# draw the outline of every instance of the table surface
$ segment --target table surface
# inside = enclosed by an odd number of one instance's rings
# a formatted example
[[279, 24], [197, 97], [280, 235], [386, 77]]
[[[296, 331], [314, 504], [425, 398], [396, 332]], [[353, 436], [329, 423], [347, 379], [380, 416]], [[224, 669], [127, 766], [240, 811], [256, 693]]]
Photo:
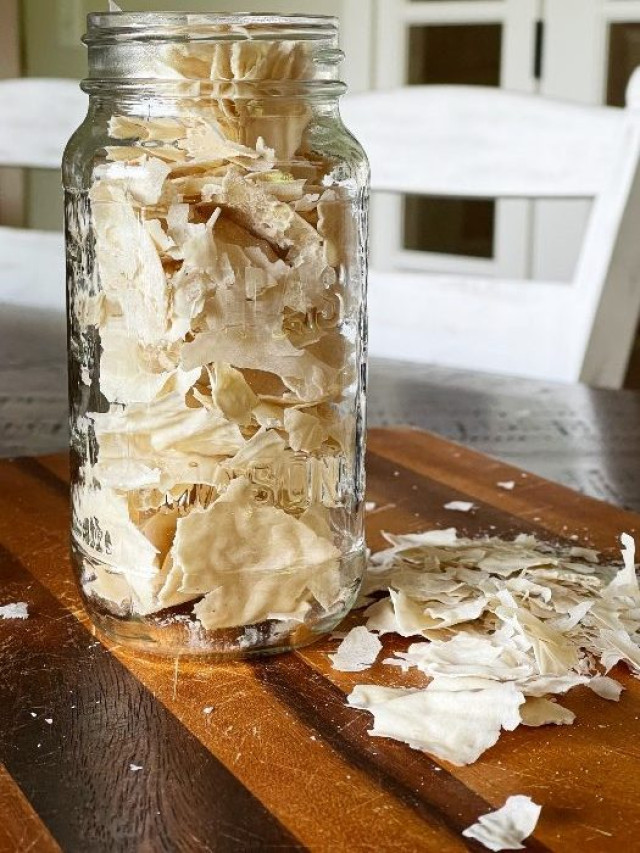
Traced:
[[[26, 600], [31, 611], [28, 621], [0, 621], [0, 849], [50, 851], [179, 851], [301, 849], [324, 851], [453, 851], [482, 848], [461, 838], [461, 831], [514, 793], [528, 795], [543, 806], [541, 819], [527, 850], [591, 853], [636, 848], [640, 830], [637, 721], [640, 716], [640, 683], [621, 670], [614, 673], [627, 688], [619, 704], [605, 701], [581, 687], [561, 699], [578, 717], [573, 727], [520, 728], [507, 734], [474, 765], [458, 769], [393, 741], [368, 737], [372, 716], [345, 706], [345, 696], [357, 682], [400, 683], [397, 668], [377, 664], [364, 674], [341, 673], [330, 668], [328, 655], [338, 644], [330, 638], [302, 651], [267, 659], [214, 665], [183, 659], [168, 661], [145, 658], [94, 637], [73, 580], [67, 553], [68, 528], [67, 459], [61, 456], [0, 462], [0, 602]], [[527, 531], [552, 540], [577, 536], [580, 542], [614, 553], [620, 531], [640, 531], [640, 516], [593, 500], [436, 437], [412, 430], [373, 430], [370, 437], [368, 498], [378, 504], [367, 520], [369, 546], [382, 548], [381, 529], [403, 532], [456, 523], [461, 533], [476, 535], [489, 531], [508, 536]], [[471, 514], [453, 514], [443, 507], [451, 499], [472, 500], [478, 508]], [[386, 638], [386, 656], [410, 641]], [[517, 485], [509, 493], [495, 483], [513, 479]]]

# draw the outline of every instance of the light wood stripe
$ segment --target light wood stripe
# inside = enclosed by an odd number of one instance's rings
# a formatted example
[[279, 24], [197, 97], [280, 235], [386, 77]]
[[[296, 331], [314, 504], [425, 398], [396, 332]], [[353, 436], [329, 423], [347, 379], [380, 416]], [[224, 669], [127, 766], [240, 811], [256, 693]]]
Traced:
[[[566, 488], [431, 434], [408, 428], [391, 430], [377, 429], [369, 431], [368, 442], [370, 450], [377, 455], [457, 491], [461, 494], [543, 528], [559, 537], [567, 538], [571, 535], [586, 536], [596, 548], [616, 552], [616, 535], [622, 532], [637, 533], [640, 529], [640, 515], [585, 496]], [[512, 492], [497, 487], [497, 481], [515, 480], [516, 486]], [[460, 525], [464, 522], [464, 515], [450, 512], [451, 523]]]
[[[367, 823], [368, 839], [373, 848], [383, 849], [391, 832], [397, 851], [412, 851], [425, 844], [444, 851], [466, 849], [464, 844], [435, 819], [428, 821], [412, 807], [387, 794], [383, 781], [354, 766], [299, 719], [255, 675], [253, 665], [237, 663], [208, 666], [183, 658], [175, 669], [173, 663], [140, 657], [104, 640], [113, 655], [221, 761], [302, 842], [313, 849], [349, 850], [344, 839], [357, 838], [362, 831], [362, 813], [384, 815], [384, 820]], [[22, 462], [0, 464], [0, 540], [14, 553], [19, 553], [26, 568], [86, 626], [90, 626], [71, 575], [68, 557], [68, 508], [64, 488], [51, 481], [49, 489], [36, 485], [34, 463], [24, 466]], [[13, 502], [8, 494], [38, 495], [36, 500]], [[64, 471], [64, 463], [55, 460], [56, 473]], [[209, 717], [202, 712], [207, 705], [216, 709]], [[309, 790], [315, 806], [309, 807]]]
[[0, 814], [2, 818], [0, 822], [0, 851], [7, 853], [55, 853], [61, 853], [61, 849], [4, 766], [0, 764]]

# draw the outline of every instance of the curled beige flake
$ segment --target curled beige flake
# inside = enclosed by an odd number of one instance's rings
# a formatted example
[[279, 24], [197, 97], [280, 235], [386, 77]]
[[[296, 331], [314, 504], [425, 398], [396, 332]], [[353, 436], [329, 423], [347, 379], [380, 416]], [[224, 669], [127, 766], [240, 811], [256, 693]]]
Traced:
[[335, 654], [329, 655], [333, 668], [340, 671], [349, 672], [358, 672], [369, 668], [375, 661], [382, 647], [378, 637], [362, 626], [358, 626], [350, 630], [340, 644]]
[[212, 398], [218, 408], [226, 418], [241, 425], [246, 425], [251, 421], [252, 411], [258, 402], [258, 398], [254, 393], [241, 372], [225, 362], [216, 362], [211, 377]]
[[123, 575], [98, 565], [93, 570], [92, 575], [82, 581], [82, 587], [86, 595], [93, 598], [98, 598], [112, 605], [119, 611], [129, 610], [134, 596], [131, 586]]
[[157, 250], [151, 238], [129, 202], [120, 193], [111, 198], [94, 197], [92, 208], [96, 234], [96, 252], [101, 286], [107, 298], [120, 306], [129, 328], [135, 328], [137, 336], [143, 344], [154, 344], [166, 339], [170, 324], [169, 317], [169, 295], [166, 278]]
[[329, 432], [324, 422], [314, 414], [301, 411], [290, 407], [284, 411], [284, 428], [288, 434], [289, 446], [295, 451], [300, 451], [311, 453], [319, 449], [328, 438]]
[[339, 371], [322, 362], [306, 351], [297, 349], [285, 338], [273, 339], [262, 329], [229, 327], [215, 332], [203, 332], [182, 347], [182, 365], [185, 370], [191, 370], [198, 366], [219, 361], [233, 364], [236, 369], [258, 370], [278, 375], [300, 400], [312, 402], [326, 399], [340, 392], [343, 387]]
[[134, 140], [172, 143], [185, 137], [185, 125], [179, 118], [163, 117], [143, 118], [138, 116], [114, 115], [109, 121], [108, 127], [110, 138], [124, 140]]
[[575, 719], [575, 715], [572, 711], [557, 704], [557, 703], [543, 697], [528, 697], [525, 703], [520, 710], [523, 725], [531, 727], [538, 727], [551, 724], [560, 725], [571, 725]]
[[338, 559], [339, 553], [332, 543], [322, 539], [303, 523], [275, 507], [257, 503], [250, 482], [242, 478], [232, 482], [226, 492], [208, 508], [201, 511], [195, 510], [178, 521], [173, 553], [174, 564], [184, 573], [180, 589], [184, 593], [204, 593], [205, 597], [196, 607], [195, 613], [207, 629], [259, 623], [271, 612], [288, 612], [297, 608], [312, 574], [321, 570], [330, 562]]
[[120, 319], [111, 319], [100, 328], [102, 352], [100, 362], [100, 383], [101, 391], [110, 402], [123, 404], [142, 403], [150, 403], [166, 388], [171, 379], [179, 374], [181, 381], [194, 384], [200, 373], [198, 369], [188, 372], [183, 371], [177, 366], [167, 369], [168, 365], [161, 363], [156, 352], [142, 346], [138, 336], [124, 326]]
[[459, 766], [473, 763], [484, 752], [496, 743], [502, 730], [514, 730], [520, 723], [519, 709], [525, 698], [513, 684], [494, 683], [482, 689], [466, 690], [435, 689], [433, 684], [425, 689], [388, 688], [381, 694], [379, 689], [356, 687], [348, 697], [349, 705], [370, 711], [374, 717], [374, 728], [368, 733], [373, 736], [388, 737], [405, 742], [412, 748], [427, 752]]
[[516, 795], [508, 798], [504, 806], [496, 811], [481, 816], [477, 822], [463, 831], [463, 836], [478, 841], [489, 850], [495, 851], [523, 849], [522, 842], [534, 832], [541, 810], [541, 806], [537, 805], [528, 796]]
[[135, 577], [149, 579], [158, 573], [158, 551], [130, 519], [127, 500], [112, 488], [78, 484], [72, 488], [73, 504], [73, 534], [76, 545], [88, 559], [117, 573], [124, 574], [129, 582]]
[[328, 265], [334, 267], [347, 263], [354, 244], [352, 230], [354, 226], [353, 220], [349, 213], [349, 208], [346, 199], [341, 197], [339, 188], [333, 188], [322, 193], [317, 205], [318, 219], [317, 229], [324, 239], [325, 260]]
[[224, 462], [224, 467], [236, 474], [244, 474], [250, 467], [272, 465], [283, 456], [286, 448], [286, 443], [276, 430], [260, 428], [252, 437], [245, 442], [233, 456]]
[[565, 635], [544, 622], [522, 607], [518, 606], [511, 595], [504, 591], [497, 594], [502, 604], [496, 610], [496, 615], [521, 633], [521, 634], [531, 646], [541, 675], [562, 675], [578, 667], [579, 661], [578, 649]]
[[171, 166], [158, 157], [148, 155], [140, 151], [142, 156], [134, 162], [120, 161], [115, 161], [110, 164], [97, 168], [101, 183], [107, 186], [111, 185], [118, 191], [122, 190], [127, 199], [141, 205], [154, 205], [159, 201], [165, 181], [171, 170]]
[[595, 676], [589, 680], [588, 687], [599, 696], [610, 701], [619, 701], [621, 694], [624, 689], [623, 685], [614, 679], [607, 676]]
[[390, 598], [384, 598], [370, 604], [365, 611], [367, 618], [366, 626], [369, 630], [382, 635], [389, 633], [398, 633], [398, 627], [394, 609], [392, 604]]

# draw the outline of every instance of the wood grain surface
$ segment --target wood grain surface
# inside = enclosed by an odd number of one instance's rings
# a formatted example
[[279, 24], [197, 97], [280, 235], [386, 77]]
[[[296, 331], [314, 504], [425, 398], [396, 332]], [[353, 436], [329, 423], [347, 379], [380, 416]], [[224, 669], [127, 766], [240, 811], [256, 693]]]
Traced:
[[[471, 766], [459, 769], [386, 739], [368, 737], [372, 716], [345, 706], [345, 695], [357, 683], [407, 684], [407, 677], [380, 662], [364, 674], [333, 671], [327, 658], [338, 642], [329, 638], [297, 653], [240, 663], [212, 664], [185, 657], [166, 662], [134, 653], [95, 636], [76, 589], [67, 554], [69, 516], [65, 456], [0, 462], [0, 603], [27, 600], [31, 616], [25, 621], [0, 621], [0, 804], [0, 850], [131, 851], [237, 851], [307, 849], [321, 851], [451, 851], [484, 849], [461, 837], [461, 830], [513, 794], [527, 794], [543, 805], [541, 821], [526, 849], [590, 852], [637, 849], [640, 821], [639, 742], [640, 684], [621, 670], [615, 674], [627, 687], [619, 704], [607, 702], [580, 687], [562, 700], [578, 715], [574, 726], [515, 730]], [[369, 437], [368, 497], [378, 505], [367, 518], [369, 546], [382, 548], [381, 530], [401, 532], [455, 524], [461, 533], [510, 535], [527, 530], [553, 542], [572, 537], [616, 555], [618, 533], [640, 531], [640, 516], [595, 501], [434, 436], [411, 430], [373, 430]], [[477, 509], [469, 515], [445, 511], [443, 504], [457, 498], [473, 500]], [[384, 638], [387, 653], [404, 647], [408, 641]], [[516, 479], [516, 488], [508, 493], [495, 484]]]

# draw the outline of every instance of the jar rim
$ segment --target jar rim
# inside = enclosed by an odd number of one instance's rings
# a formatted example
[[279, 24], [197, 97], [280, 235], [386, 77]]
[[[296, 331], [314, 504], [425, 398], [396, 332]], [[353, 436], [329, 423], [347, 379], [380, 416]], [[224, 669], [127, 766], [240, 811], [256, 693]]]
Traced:
[[89, 45], [105, 41], [182, 39], [190, 40], [233, 41], [237, 40], [294, 39], [307, 40], [336, 38], [339, 26], [338, 17], [327, 15], [289, 14], [285, 15], [256, 13], [235, 14], [229, 13], [207, 13], [176, 11], [161, 12], [94, 12], [87, 15], [87, 32], [83, 38], [84, 43]]

